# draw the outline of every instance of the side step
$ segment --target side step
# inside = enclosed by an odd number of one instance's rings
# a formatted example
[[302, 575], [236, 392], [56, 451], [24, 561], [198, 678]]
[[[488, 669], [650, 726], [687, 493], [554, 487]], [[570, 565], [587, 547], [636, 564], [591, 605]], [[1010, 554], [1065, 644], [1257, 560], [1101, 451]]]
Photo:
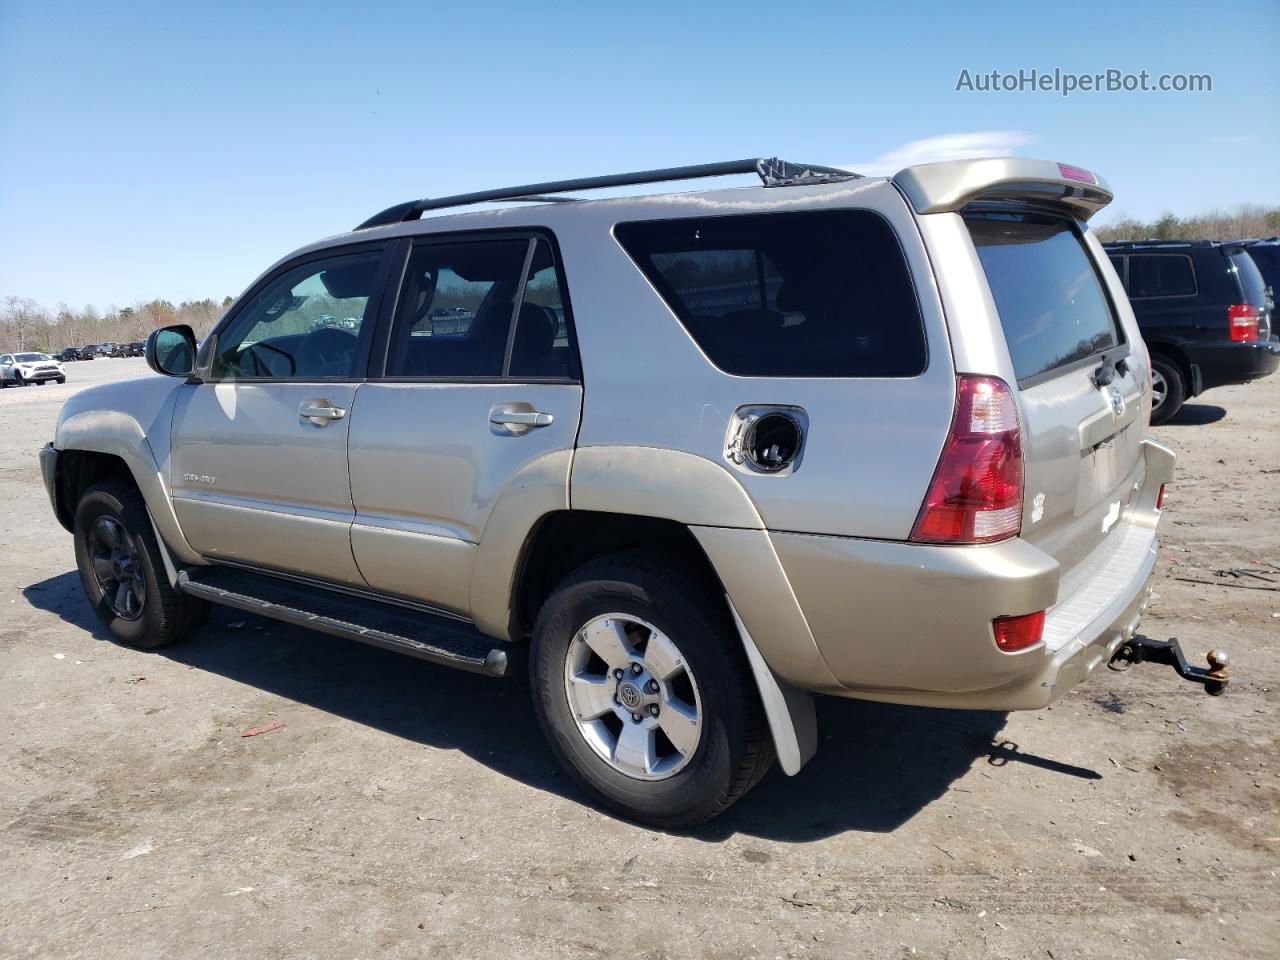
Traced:
[[326, 633], [393, 650], [442, 665], [491, 676], [506, 676], [510, 667], [507, 651], [466, 623], [283, 578], [227, 567], [212, 567], [179, 571], [177, 586], [181, 592], [216, 603]]

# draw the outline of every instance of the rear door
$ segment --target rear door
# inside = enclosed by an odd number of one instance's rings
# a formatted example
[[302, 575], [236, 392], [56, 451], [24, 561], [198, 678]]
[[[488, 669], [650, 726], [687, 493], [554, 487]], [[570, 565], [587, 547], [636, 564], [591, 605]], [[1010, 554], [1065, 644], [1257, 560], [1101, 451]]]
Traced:
[[350, 454], [351, 491], [356, 512], [350, 543], [362, 574], [374, 589], [467, 615], [475, 552], [495, 504], [511, 491], [518, 492], [539, 462], [556, 465], [538, 476], [541, 484], [549, 474], [563, 479], [561, 506], [568, 508], [568, 456], [576, 441], [582, 401], [578, 357], [561, 273], [549, 237], [526, 234], [433, 236], [416, 241], [408, 257], [392, 326], [377, 348], [374, 377], [361, 387], [351, 427]]
[[965, 218], [995, 302], [1017, 376], [1024, 427], [1024, 511], [1021, 536], [1055, 557], [1066, 575], [1104, 540], [1119, 518], [1142, 471], [1141, 442], [1146, 431], [1145, 373], [1140, 357], [1132, 355], [1110, 293], [1079, 224], [1065, 217], [1011, 210], [966, 214]]
[[171, 482], [175, 509], [187, 539], [202, 555], [357, 586], [365, 586], [352, 557], [349, 536], [354, 513], [347, 468], [348, 431], [387, 268], [387, 244], [366, 244], [297, 261], [280, 269], [251, 293], [217, 330], [203, 383], [184, 385], [176, 403], [172, 432]]

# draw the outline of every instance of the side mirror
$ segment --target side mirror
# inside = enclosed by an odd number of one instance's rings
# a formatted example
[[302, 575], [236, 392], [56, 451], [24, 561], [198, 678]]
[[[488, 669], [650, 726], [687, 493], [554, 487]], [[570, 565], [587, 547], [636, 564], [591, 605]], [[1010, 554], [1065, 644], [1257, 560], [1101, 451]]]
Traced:
[[194, 332], [190, 326], [184, 324], [166, 327], [155, 330], [148, 336], [145, 349], [146, 362], [154, 372], [169, 376], [188, 377], [195, 370], [196, 347]]

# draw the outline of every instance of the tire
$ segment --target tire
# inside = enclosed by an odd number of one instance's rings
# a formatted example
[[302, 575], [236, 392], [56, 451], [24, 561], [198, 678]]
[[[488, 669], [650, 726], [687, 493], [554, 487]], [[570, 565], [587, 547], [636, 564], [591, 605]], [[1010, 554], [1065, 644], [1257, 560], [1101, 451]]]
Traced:
[[[177, 592], [169, 584], [149, 516], [142, 497], [131, 483], [115, 480], [92, 485], [79, 499], [73, 525], [76, 560], [85, 594], [101, 621], [122, 644], [139, 649], [154, 649], [177, 642], [197, 627], [209, 609], [206, 602]], [[130, 586], [122, 603], [118, 591], [105, 590], [94, 558], [110, 567], [111, 562], [100, 549], [105, 546], [103, 535], [94, 531], [114, 529], [123, 555], [127, 555], [128, 567], [117, 567]], [[132, 593], [137, 609], [132, 611], [127, 595]]]
[[66, 382], [66, 378], [64, 377], [58, 377], [60, 378], [56, 378], [57, 383], [61, 384], [65, 384]]
[[[1153, 406], [1151, 416], [1151, 425], [1159, 425], [1165, 423], [1178, 413], [1186, 398], [1186, 385], [1182, 374], [1176, 363], [1161, 355], [1153, 354], [1151, 358], [1153, 377]], [[1164, 399], [1158, 406], [1154, 405], [1157, 389], [1162, 382], [1164, 386]]]
[[[574, 779], [605, 806], [630, 819], [663, 828], [688, 827], [721, 814], [758, 782], [773, 762], [774, 750], [759, 696], [736, 629], [716, 589], [700, 577], [682, 570], [675, 559], [648, 552], [626, 552], [591, 561], [566, 577], [546, 600], [535, 622], [530, 653], [530, 676], [535, 708], [543, 730], [558, 760]], [[624, 666], [622, 682], [604, 659], [591, 659], [592, 667], [570, 668], [570, 657], [583, 653], [594, 658], [594, 645], [584, 645], [585, 627], [622, 622], [634, 624], [623, 640], [645, 645], [643, 655], [634, 648], [623, 657], [647, 657], [640, 679], [662, 677], [667, 670], [647, 666], [671, 641], [681, 658], [662, 655], [663, 663], [677, 663], [675, 680], [644, 682], [654, 701], [630, 714], [618, 696], [625, 693], [632, 704], [636, 687], [624, 692], [623, 683], [632, 676]], [[604, 754], [617, 748], [623, 734], [639, 736], [667, 724], [678, 732], [692, 702], [700, 729], [695, 746], [682, 753], [665, 732], [648, 740], [668, 750], [651, 771], [626, 772]], [[586, 733], [570, 704], [570, 673], [596, 675], [604, 672], [603, 714]]]
[[25, 380], [23, 376], [20, 372], [16, 372], [14, 381], [15, 385], [19, 387], [23, 387], [27, 385], [27, 381]]

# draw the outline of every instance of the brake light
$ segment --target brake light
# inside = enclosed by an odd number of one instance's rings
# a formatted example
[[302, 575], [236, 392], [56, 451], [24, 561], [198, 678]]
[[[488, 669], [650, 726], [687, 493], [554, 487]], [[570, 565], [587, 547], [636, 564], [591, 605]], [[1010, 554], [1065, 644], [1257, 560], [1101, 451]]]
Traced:
[[1166, 485], [1162, 483], [1159, 488], [1155, 507], [1158, 511], [1162, 510], [1165, 496]]
[[998, 648], [1005, 652], [1014, 652], [1026, 649], [1041, 642], [1045, 618], [1044, 610], [1035, 613], [1019, 616], [997, 618], [992, 622], [994, 638]]
[[984, 543], [1017, 536], [1021, 523], [1023, 470], [1018, 412], [1011, 391], [1003, 381], [994, 377], [960, 375], [957, 380], [957, 402], [951, 429], [928, 492], [911, 534], [913, 541], [944, 543]]
[[1228, 307], [1228, 322], [1230, 339], [1235, 342], [1244, 342], [1257, 341], [1259, 333], [1259, 314], [1257, 308], [1251, 304], [1236, 304]]
[[1097, 177], [1088, 170], [1067, 164], [1058, 163], [1059, 174], [1065, 179], [1069, 179], [1091, 184], [1097, 184]]

